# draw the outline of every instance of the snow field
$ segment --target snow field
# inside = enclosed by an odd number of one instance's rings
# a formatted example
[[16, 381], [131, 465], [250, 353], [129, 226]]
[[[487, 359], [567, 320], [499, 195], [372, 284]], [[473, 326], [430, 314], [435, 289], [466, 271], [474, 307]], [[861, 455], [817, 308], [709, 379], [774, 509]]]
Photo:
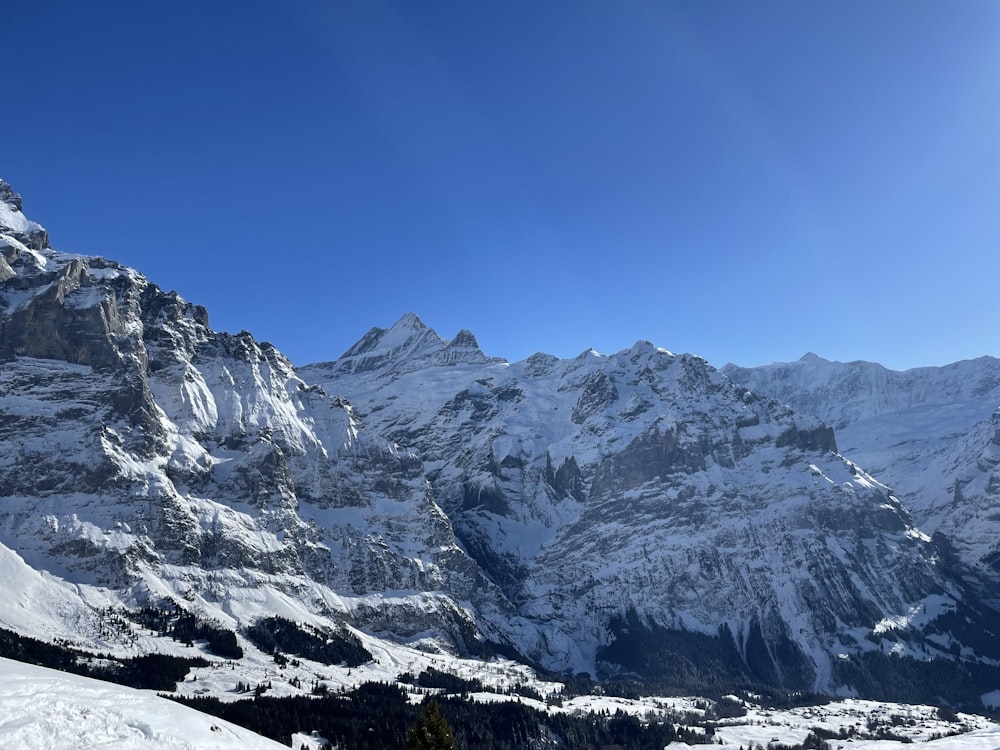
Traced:
[[148, 692], [0, 658], [0, 747], [24, 750], [59, 750], [63, 748], [105, 748], [117, 750], [273, 750], [286, 747], [242, 728], [199, 712]]

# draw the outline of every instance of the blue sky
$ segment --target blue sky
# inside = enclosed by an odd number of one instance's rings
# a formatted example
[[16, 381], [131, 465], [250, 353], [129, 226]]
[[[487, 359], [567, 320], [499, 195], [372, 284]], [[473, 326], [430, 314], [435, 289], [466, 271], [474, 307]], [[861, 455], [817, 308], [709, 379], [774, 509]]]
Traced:
[[644, 338], [672, 350], [747, 365], [797, 358], [809, 350], [834, 360], [870, 359], [899, 369], [1000, 353], [1000, 5], [992, 0], [816, 3], [731, 1], [393, 2], [386, 0], [257, 2], [89, 2], [37, 0], [0, 9], [3, 58], [0, 175], [23, 194], [27, 215], [46, 226], [57, 249], [106, 256], [135, 267], [159, 285], [207, 307], [216, 330], [247, 330], [281, 348], [297, 365], [336, 358], [373, 325], [387, 326], [411, 310], [446, 338], [470, 328], [488, 354], [518, 360], [540, 350], [569, 357], [591, 347], [609, 354]]

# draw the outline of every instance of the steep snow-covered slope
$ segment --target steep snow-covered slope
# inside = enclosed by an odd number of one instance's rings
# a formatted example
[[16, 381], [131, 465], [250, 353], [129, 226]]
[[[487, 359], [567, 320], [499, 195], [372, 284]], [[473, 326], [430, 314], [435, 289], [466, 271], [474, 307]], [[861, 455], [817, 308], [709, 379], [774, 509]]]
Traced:
[[858, 361], [846, 363], [830, 361], [809, 352], [797, 361], [745, 368], [729, 363], [721, 370], [736, 382], [754, 386], [756, 390], [793, 405], [798, 409], [821, 417], [836, 429], [841, 442], [846, 440], [852, 426], [884, 414], [911, 413], [911, 419], [927, 414], [926, 422], [917, 424], [918, 430], [928, 426], [940, 426], [941, 432], [963, 431], [996, 408], [1000, 400], [1000, 360], [990, 357], [964, 361], [941, 367], [926, 367], [894, 372], [877, 363]]
[[[283, 599], [296, 601], [296, 611], [336, 617], [405, 636], [430, 630], [470, 634], [477, 606], [495, 612], [504, 602], [456, 543], [449, 520], [429, 495], [422, 463], [411, 453], [363, 429], [348, 403], [302, 381], [279, 351], [247, 334], [213, 333], [204, 310], [158, 288], [135, 271], [105, 259], [66, 254], [50, 249], [44, 229], [24, 218], [19, 197], [0, 182], [0, 480], [0, 542], [41, 573], [69, 582], [77, 598], [104, 607], [109, 590], [130, 607], [169, 599], [230, 628], [244, 626]], [[4, 608], [0, 622], [24, 624], [28, 615]]]
[[[363, 422], [396, 441], [420, 449], [437, 502], [448, 512], [466, 549], [503, 586], [519, 613], [505, 628], [528, 654], [561, 669], [611, 672], [622, 666], [634, 668], [638, 656], [623, 647], [628, 631], [730, 633], [746, 667], [757, 676], [788, 685], [833, 688], [836, 656], [875, 647], [886, 630], [914, 632], [954, 604], [955, 591], [935, 562], [935, 551], [887, 487], [837, 454], [833, 431], [820, 421], [738, 387], [700, 358], [674, 354], [645, 342], [610, 357], [589, 351], [570, 361], [539, 354], [515, 364], [484, 357], [467, 331], [448, 343], [409, 314], [389, 329], [373, 329], [338, 361], [302, 368], [302, 376], [352, 400]], [[910, 648], [897, 641], [891, 647], [904, 652]]]
[[798, 361], [745, 369], [730, 365], [723, 369], [730, 378], [757, 392], [782, 400], [799, 410], [817, 415], [835, 425], [841, 451], [890, 484], [926, 533], [943, 532], [965, 564], [1000, 572], [1000, 414], [1000, 360], [987, 356], [942, 367], [927, 367], [898, 372], [870, 362], [831, 362], [810, 353]]

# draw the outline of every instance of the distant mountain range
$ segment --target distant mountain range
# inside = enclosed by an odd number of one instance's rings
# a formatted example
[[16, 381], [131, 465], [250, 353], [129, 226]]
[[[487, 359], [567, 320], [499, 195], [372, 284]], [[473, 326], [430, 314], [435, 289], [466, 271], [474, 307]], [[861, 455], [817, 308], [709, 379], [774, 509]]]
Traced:
[[515, 364], [484, 354], [468, 330], [446, 341], [410, 313], [388, 329], [373, 328], [337, 360], [296, 368], [270, 344], [210, 329], [208, 313], [112, 260], [56, 252], [43, 228], [24, 217], [19, 196], [0, 181], [0, 569], [5, 573], [0, 625], [23, 634], [94, 650], [171, 651], [148, 610], [193, 618], [202, 633], [223, 631], [242, 653], [261, 652], [258, 626], [279, 617], [308, 633], [349, 634], [476, 658], [503, 653], [547, 671], [662, 689], [723, 690], [739, 686], [971, 703], [1000, 684], [997, 601], [1000, 435], [1000, 363], [990, 358], [897, 374], [869, 363], [833, 364], [810, 354], [798, 362], [752, 369], [723, 368], [643, 342], [609, 357], [588, 351], [568, 361], [540, 353]]

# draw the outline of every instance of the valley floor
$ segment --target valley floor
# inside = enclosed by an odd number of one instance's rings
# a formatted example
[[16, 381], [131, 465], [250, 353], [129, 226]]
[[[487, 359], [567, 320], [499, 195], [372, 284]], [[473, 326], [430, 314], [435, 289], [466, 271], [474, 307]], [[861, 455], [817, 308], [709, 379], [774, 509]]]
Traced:
[[[114, 747], [118, 750], [195, 750], [266, 750], [284, 746], [242, 728], [175, 703], [156, 694], [0, 658], [0, 748], [42, 749]], [[802, 743], [811, 731], [821, 730], [833, 750], [901, 750], [916, 746], [936, 750], [1000, 749], [1000, 724], [978, 715], [959, 714], [942, 718], [936, 708], [844, 699], [826, 705], [772, 710], [746, 703], [747, 715], [721, 720], [714, 730], [713, 746], [722, 750], [732, 750]], [[666, 714], [685, 714], [695, 721], [708, 702], [691, 698], [646, 698], [634, 700], [598, 695], [567, 698], [557, 707], [527, 698], [484, 692], [469, 696], [480, 702], [518, 700], [542, 711], [578, 714], [623, 712], [643, 718]], [[864, 739], [880, 732], [890, 732], [896, 739]], [[670, 748], [687, 747], [674, 742]]]

